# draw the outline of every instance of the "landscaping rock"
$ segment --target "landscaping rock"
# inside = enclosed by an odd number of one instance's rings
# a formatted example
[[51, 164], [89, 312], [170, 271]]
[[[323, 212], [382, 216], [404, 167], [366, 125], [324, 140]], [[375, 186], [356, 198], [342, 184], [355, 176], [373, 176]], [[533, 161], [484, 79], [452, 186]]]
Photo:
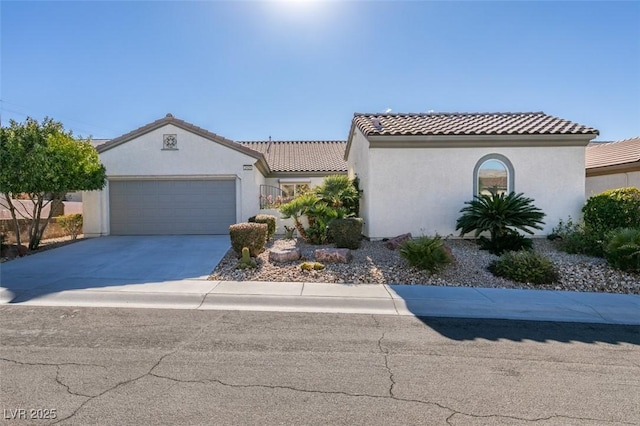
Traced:
[[315, 249], [315, 261], [323, 263], [349, 263], [353, 257], [349, 249], [328, 248], [324, 249]]
[[412, 235], [411, 233], [407, 233], [395, 237], [388, 240], [385, 244], [386, 247], [391, 250], [396, 250], [402, 243], [411, 239], [412, 239]]
[[288, 262], [300, 260], [301, 254], [300, 250], [296, 247], [292, 248], [284, 249], [273, 249], [269, 250], [269, 261], [274, 262]]
[[640, 275], [615, 270], [607, 266], [605, 259], [566, 253], [558, 251], [554, 243], [546, 239], [534, 239], [534, 250], [552, 259], [560, 274], [559, 282], [548, 285], [537, 285], [513, 282], [504, 278], [494, 276], [487, 269], [490, 263], [499, 257], [478, 248], [476, 241], [452, 238], [443, 241], [456, 260], [436, 275], [409, 266], [397, 251], [386, 249], [384, 241], [362, 241], [360, 249], [350, 251], [354, 258], [348, 263], [325, 263], [325, 270], [303, 271], [299, 264], [303, 260], [313, 261], [315, 250], [333, 247], [312, 245], [305, 242], [278, 238], [269, 244], [269, 249], [288, 249], [299, 247], [302, 256], [300, 262], [278, 263], [268, 261], [269, 251], [262, 252], [257, 259], [260, 268], [237, 270], [238, 259], [234, 251], [230, 250], [213, 272], [210, 279], [216, 280], [338, 283], [363, 284], [394, 284], [466, 287], [561, 290], [568, 291], [640, 294]]

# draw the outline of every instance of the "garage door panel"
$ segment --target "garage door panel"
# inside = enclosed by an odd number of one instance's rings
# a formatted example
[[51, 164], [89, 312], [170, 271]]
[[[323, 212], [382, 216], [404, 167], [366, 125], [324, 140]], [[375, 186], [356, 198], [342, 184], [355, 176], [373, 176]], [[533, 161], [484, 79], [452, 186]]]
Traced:
[[111, 233], [115, 235], [153, 235], [188, 234], [228, 234], [228, 226], [236, 222], [236, 213], [235, 180], [160, 180], [156, 181], [146, 180], [110, 181], [110, 215]]

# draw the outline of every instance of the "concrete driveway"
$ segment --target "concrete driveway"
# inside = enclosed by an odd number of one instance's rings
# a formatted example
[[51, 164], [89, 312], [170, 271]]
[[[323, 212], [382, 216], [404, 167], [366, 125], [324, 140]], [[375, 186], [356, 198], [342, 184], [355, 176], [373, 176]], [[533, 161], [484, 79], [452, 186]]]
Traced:
[[90, 239], [4, 263], [0, 267], [0, 291], [14, 303], [51, 293], [77, 289], [86, 289], [143, 291], [151, 286], [160, 291], [170, 291], [180, 285], [183, 280], [208, 286], [206, 279], [231, 246], [227, 235], [198, 236], [113, 236]]

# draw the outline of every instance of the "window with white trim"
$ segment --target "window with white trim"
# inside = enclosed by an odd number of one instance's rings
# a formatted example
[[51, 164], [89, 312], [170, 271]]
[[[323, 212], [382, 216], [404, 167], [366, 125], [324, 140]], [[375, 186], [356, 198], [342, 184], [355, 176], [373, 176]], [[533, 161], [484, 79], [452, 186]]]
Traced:
[[310, 188], [308, 182], [280, 182], [280, 189], [284, 192], [284, 197], [289, 198], [293, 198], [302, 193], [308, 192]]

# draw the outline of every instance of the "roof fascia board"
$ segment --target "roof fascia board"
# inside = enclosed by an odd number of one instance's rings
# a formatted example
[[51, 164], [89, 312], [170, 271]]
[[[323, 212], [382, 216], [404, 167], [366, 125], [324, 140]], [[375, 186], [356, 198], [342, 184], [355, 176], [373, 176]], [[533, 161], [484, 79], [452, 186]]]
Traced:
[[345, 152], [343, 158], [346, 161], [348, 161], [348, 157], [350, 152], [350, 150], [356, 127], [355, 123], [355, 119], [352, 121], [346, 146], [345, 148]]
[[273, 172], [266, 176], [268, 178], [294, 178], [317, 177], [323, 177], [331, 175], [346, 175], [348, 171], [315, 171], [311, 172], [301, 171], [297, 171], [295, 172]]
[[607, 175], [611, 174], [620, 173], [636, 172], [640, 171], [640, 161], [635, 161], [637, 162], [632, 162], [620, 164], [599, 167], [587, 168], [586, 171], [586, 175], [587, 177]]
[[195, 126], [174, 117], [165, 117], [151, 123], [96, 147], [97, 153], [102, 153], [146, 134], [159, 129], [167, 125], [172, 125], [186, 131], [244, 154], [254, 158], [258, 161], [258, 167], [264, 175], [268, 174], [271, 170], [263, 154], [250, 148], [238, 144]]
[[481, 147], [526, 147], [549, 146], [585, 146], [597, 135], [591, 134], [582, 134], [578, 135], [463, 135], [401, 135], [367, 136], [371, 148], [445, 148], [458, 147], [462, 148]]

